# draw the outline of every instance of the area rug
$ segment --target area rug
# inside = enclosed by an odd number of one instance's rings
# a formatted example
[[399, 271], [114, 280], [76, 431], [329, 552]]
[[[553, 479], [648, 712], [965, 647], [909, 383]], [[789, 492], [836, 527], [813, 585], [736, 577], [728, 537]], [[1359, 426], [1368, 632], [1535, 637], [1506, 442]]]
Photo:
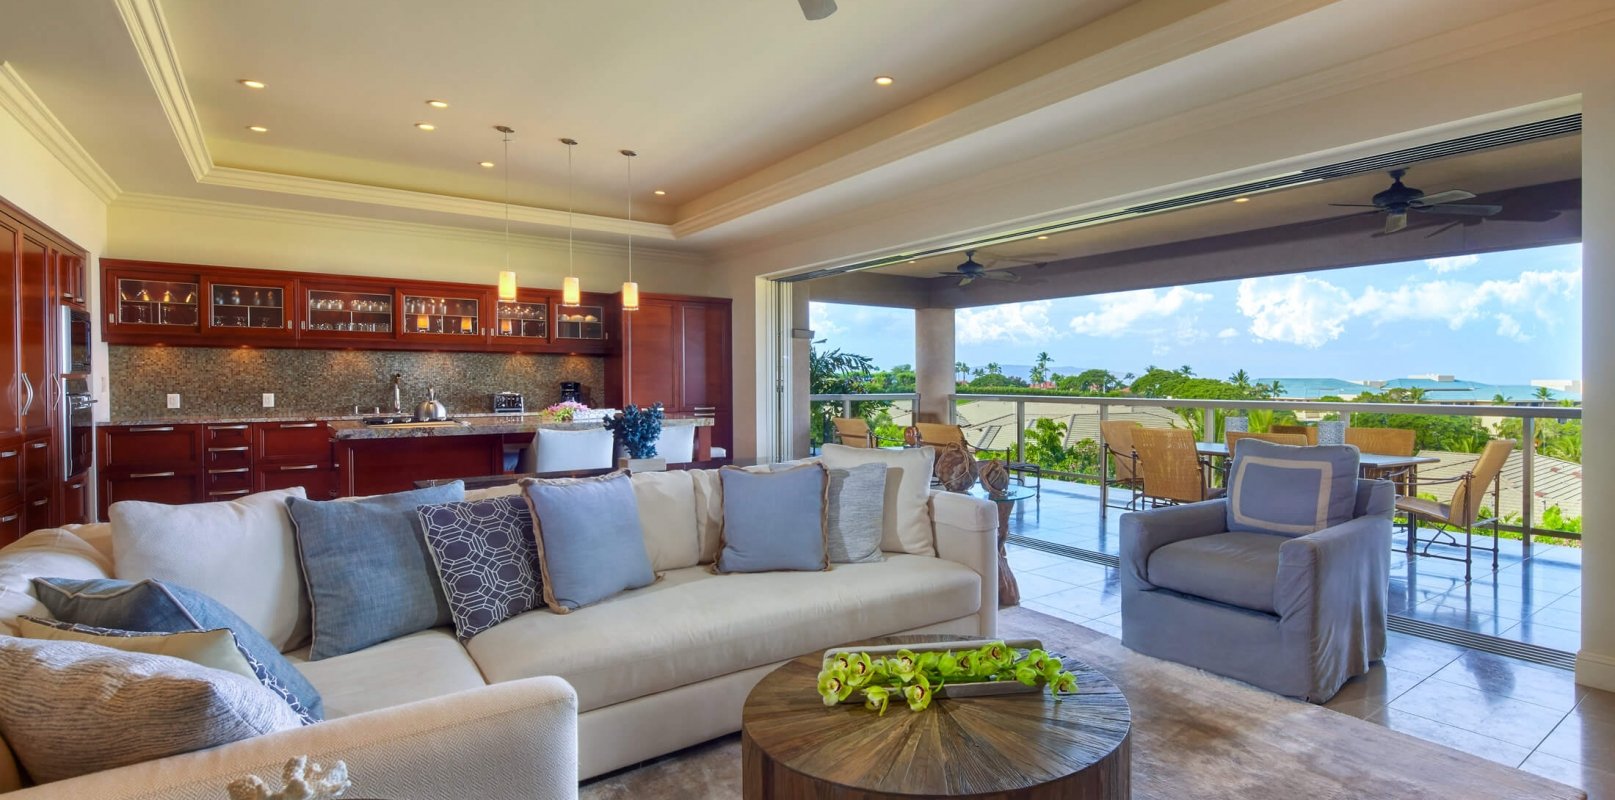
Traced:
[[[1123, 689], [1133, 711], [1132, 776], [1133, 798], [1154, 800], [1197, 798], [1240, 800], [1332, 800], [1350, 798], [1586, 798], [1582, 791], [1317, 706], [1287, 699], [1194, 669], [1125, 650], [1117, 639], [1048, 615], [1017, 608], [1002, 612], [999, 633], [1005, 638], [1040, 638], [1049, 649], [1081, 659], [1103, 671]], [[669, 800], [736, 800], [741, 799], [739, 734], [684, 750], [662, 759], [592, 781], [581, 789], [583, 799], [662, 798]]]

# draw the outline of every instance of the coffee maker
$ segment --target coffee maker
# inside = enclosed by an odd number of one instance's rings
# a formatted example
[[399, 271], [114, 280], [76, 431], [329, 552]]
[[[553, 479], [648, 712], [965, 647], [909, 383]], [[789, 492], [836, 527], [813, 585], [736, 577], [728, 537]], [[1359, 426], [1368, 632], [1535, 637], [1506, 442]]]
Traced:
[[560, 402], [584, 402], [581, 384], [576, 381], [564, 381], [560, 383]]

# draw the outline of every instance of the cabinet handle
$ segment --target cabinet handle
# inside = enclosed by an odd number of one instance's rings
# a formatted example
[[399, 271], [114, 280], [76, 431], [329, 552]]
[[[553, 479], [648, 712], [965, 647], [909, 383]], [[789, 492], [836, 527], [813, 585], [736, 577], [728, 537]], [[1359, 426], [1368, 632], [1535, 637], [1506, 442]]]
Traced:
[[172, 426], [158, 426], [154, 427], [132, 428], [128, 429], [130, 433], [150, 433], [171, 432], [176, 429]]
[[238, 425], [214, 426], [209, 426], [207, 430], [214, 431], [237, 430], [245, 430], [251, 427], [247, 424], [240, 424]]
[[77, 299], [71, 292], [67, 292], [62, 295], [63, 300], [71, 302]]
[[155, 478], [172, 477], [176, 476], [176, 472], [172, 471], [165, 471], [163, 472], [141, 473], [132, 473], [128, 476], [132, 479], [145, 478]]
[[26, 371], [18, 374], [22, 380], [27, 393], [27, 397], [22, 410], [21, 414], [25, 416], [29, 413], [36, 398], [36, 392]]
[[110, 325], [115, 324], [115, 319], [114, 314], [109, 312], [107, 315], [107, 323]]
[[17, 456], [17, 451], [14, 450], [10, 451], [6, 451], [0, 452], [0, 459], [7, 458], [12, 458]]
[[16, 521], [20, 515], [14, 513], [0, 518], [0, 524], [7, 524]]
[[321, 423], [315, 422], [309, 422], [305, 423], [283, 423], [278, 426], [282, 429], [306, 429], [319, 427]]
[[715, 412], [718, 408], [714, 406], [694, 406], [692, 411], [699, 412]]
[[249, 450], [250, 446], [236, 446], [234, 447], [224, 447], [208, 448], [208, 452], [216, 453], [221, 452], [240, 452]]
[[237, 490], [208, 492], [208, 496], [213, 497], [219, 497], [243, 495], [250, 493], [251, 489], [241, 489]]
[[49, 502], [49, 498], [42, 498], [33, 502], [29, 504], [34, 507], [41, 507], [47, 505]]
[[68, 488], [72, 490], [81, 490], [84, 485], [82, 481], [77, 483], [68, 485]]
[[293, 328], [292, 321], [288, 320], [285, 327], [289, 330]]
[[310, 464], [308, 465], [282, 466], [279, 470], [283, 472], [290, 471], [302, 471], [319, 469], [320, 465], [316, 464]]
[[245, 473], [250, 471], [250, 468], [244, 467], [240, 468], [220, 469], [211, 469], [207, 471], [209, 475], [222, 474], [228, 474]]
[[36, 442], [32, 442], [27, 445], [29, 449], [43, 449], [47, 447], [49, 443], [48, 441], [40, 441]]

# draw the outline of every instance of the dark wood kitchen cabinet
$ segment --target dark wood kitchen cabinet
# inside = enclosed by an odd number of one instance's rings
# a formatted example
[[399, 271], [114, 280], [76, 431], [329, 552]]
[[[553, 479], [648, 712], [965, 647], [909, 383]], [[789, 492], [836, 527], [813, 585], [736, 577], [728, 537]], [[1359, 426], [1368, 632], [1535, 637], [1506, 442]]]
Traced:
[[205, 498], [204, 461], [204, 426], [196, 424], [155, 424], [151, 425], [102, 426], [98, 428], [99, 519], [107, 519], [108, 505], [123, 500], [140, 500], [172, 504], [199, 502]]
[[322, 421], [292, 420], [264, 422], [219, 422], [200, 424], [113, 425], [100, 427], [101, 516], [105, 519], [108, 505], [121, 500], [140, 500], [173, 504], [231, 500], [256, 492], [302, 486], [311, 500], [334, 499], [337, 484], [329, 426]]
[[669, 414], [713, 417], [712, 444], [732, 451], [731, 300], [720, 298], [642, 294], [639, 311], [620, 313], [618, 349], [607, 356], [605, 397], [607, 406], [618, 407], [631, 403], [642, 407], [660, 401]]

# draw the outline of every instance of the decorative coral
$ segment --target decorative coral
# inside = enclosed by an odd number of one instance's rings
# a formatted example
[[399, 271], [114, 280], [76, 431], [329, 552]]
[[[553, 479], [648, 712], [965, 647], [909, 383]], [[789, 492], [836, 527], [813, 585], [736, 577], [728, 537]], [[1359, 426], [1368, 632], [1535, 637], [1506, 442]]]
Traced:
[[632, 404], [627, 405], [622, 412], [605, 420], [605, 427], [612, 431], [632, 459], [645, 459], [657, 457], [657, 450], [655, 444], [661, 434], [664, 417], [663, 405], [659, 402], [642, 409]]
[[282, 776], [283, 788], [277, 792], [270, 789], [264, 780], [255, 775], [235, 780], [227, 786], [230, 800], [333, 800], [340, 797], [351, 787], [345, 763], [339, 760], [328, 768], [309, 762], [307, 756], [298, 756], [288, 761], [283, 769]]

